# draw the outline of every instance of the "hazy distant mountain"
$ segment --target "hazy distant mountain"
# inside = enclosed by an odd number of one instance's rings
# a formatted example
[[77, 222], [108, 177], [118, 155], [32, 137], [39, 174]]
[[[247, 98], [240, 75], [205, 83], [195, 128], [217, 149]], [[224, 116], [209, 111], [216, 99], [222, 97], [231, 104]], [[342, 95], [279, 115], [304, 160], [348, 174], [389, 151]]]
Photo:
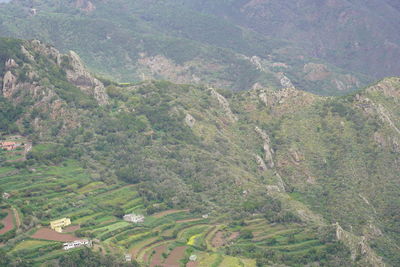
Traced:
[[252, 0], [214, 1], [202, 1], [182, 0], [186, 3], [203, 11], [228, 18], [239, 25], [250, 28], [263, 35], [272, 38], [279, 38], [292, 41], [304, 49], [308, 55], [326, 60], [331, 63], [346, 69], [367, 74], [375, 78], [400, 74], [400, 30], [400, 2], [396, 0], [352, 0], [290, 0], [286, 1], [274, 0]]
[[[343, 69], [335, 66], [340, 60], [331, 60], [332, 50], [324, 44], [323, 49], [315, 48], [314, 43], [318, 45], [322, 42], [311, 40], [307, 34], [297, 30], [296, 25], [284, 24], [289, 19], [300, 19], [304, 10], [304, 16], [308, 16], [308, 9], [294, 11], [280, 3], [263, 6], [266, 2], [260, 1], [246, 5], [233, 1], [219, 1], [215, 3], [210, 1], [168, 1], [129, 1], [125, 0], [107, 1], [63, 1], [38, 1], [16, 0], [11, 4], [3, 6], [0, 13], [1, 20], [0, 35], [22, 38], [36, 38], [53, 44], [63, 51], [74, 50], [80, 53], [82, 57], [92, 70], [104, 76], [116, 78], [120, 81], [135, 81], [149, 79], [165, 79], [180, 83], [210, 84], [214, 86], [238, 90], [245, 90], [261, 86], [284, 87], [289, 83], [301, 89], [321, 94], [342, 94], [363, 86], [372, 81], [370, 72], [365, 68], [352, 68], [354, 64], [366, 64], [355, 57], [349, 66], [343, 63]], [[341, 46], [335, 51], [339, 54], [346, 50], [341, 49], [345, 41], [341, 40], [331, 46]], [[268, 7], [279, 10], [268, 17]], [[314, 31], [314, 22], [310, 21], [309, 31]], [[328, 36], [335, 39], [334, 32], [330, 32]], [[255, 12], [251, 10], [265, 10], [266, 13]], [[290, 38], [296, 32], [296, 36]]]

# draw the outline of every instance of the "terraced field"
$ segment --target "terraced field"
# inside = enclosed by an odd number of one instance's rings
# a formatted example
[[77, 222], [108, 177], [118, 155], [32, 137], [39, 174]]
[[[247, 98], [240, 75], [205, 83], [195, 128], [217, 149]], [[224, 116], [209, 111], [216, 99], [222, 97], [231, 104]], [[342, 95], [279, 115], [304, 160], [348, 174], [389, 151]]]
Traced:
[[[55, 166], [35, 166], [29, 169], [12, 167], [0, 167], [0, 182], [3, 190], [10, 193], [12, 197], [6, 201], [3, 209], [15, 210], [23, 223], [21, 227], [23, 234], [15, 237], [15, 231], [7, 236], [1, 235], [5, 242], [4, 247], [10, 254], [26, 259], [34, 260], [35, 266], [39, 266], [47, 260], [57, 257], [63, 253], [62, 242], [85, 238], [94, 240], [94, 249], [121, 255], [121, 259], [127, 254], [132, 255], [133, 259], [147, 266], [187, 266], [191, 267], [210, 266], [218, 267], [233, 266], [257, 266], [249, 253], [247, 259], [236, 256], [235, 251], [245, 251], [252, 247], [290, 254], [299, 257], [327, 248], [306, 226], [298, 224], [279, 225], [269, 224], [264, 218], [256, 216], [240, 226], [229, 226], [221, 223], [217, 217], [202, 218], [201, 214], [193, 214], [188, 210], [168, 210], [145, 216], [145, 223], [135, 224], [124, 221], [114, 211], [122, 209], [124, 213], [135, 212], [145, 214], [143, 203], [136, 190], [136, 186], [124, 184], [120, 182], [109, 183], [93, 180], [88, 172], [76, 161], [70, 160]], [[50, 221], [64, 217], [71, 218], [72, 225], [65, 229], [65, 233], [59, 234], [48, 228]], [[244, 238], [240, 233], [245, 230], [252, 232], [252, 238]], [[196, 261], [188, 260], [191, 255], [196, 255]]]
[[[167, 210], [146, 217], [144, 223], [135, 225], [124, 221], [119, 217], [114, 215], [114, 210], [120, 207], [126, 213], [133, 212], [144, 213], [142, 199], [137, 194], [135, 186], [117, 182], [108, 184], [102, 181], [94, 181], [86, 170], [82, 168], [78, 162], [71, 160], [56, 166], [34, 166], [28, 170], [23, 168], [7, 167], [0, 168], [0, 180], [2, 189], [6, 192], [10, 193], [12, 197], [6, 201], [5, 207], [9, 213], [7, 220], [12, 222], [11, 227], [3, 228], [2, 234], [13, 229], [15, 223], [12, 214], [11, 208], [18, 210], [24, 223], [29, 225], [25, 231], [23, 240], [17, 237], [0, 235], [6, 239], [5, 248], [10, 254], [27, 259], [35, 259], [35, 264], [39, 266], [45, 261], [56, 257], [65, 252], [61, 250], [62, 242], [85, 238], [95, 240], [95, 247], [121, 254], [132, 254], [133, 258], [140, 262], [151, 265], [180, 266], [185, 265], [192, 253], [199, 253], [207, 247], [205, 237], [215, 226], [207, 219], [202, 219], [200, 215], [193, 215], [187, 210]], [[65, 233], [59, 234], [48, 228], [49, 222], [64, 217], [70, 217], [73, 225], [65, 229]], [[36, 148], [45, 150], [47, 146], [43, 145]]]

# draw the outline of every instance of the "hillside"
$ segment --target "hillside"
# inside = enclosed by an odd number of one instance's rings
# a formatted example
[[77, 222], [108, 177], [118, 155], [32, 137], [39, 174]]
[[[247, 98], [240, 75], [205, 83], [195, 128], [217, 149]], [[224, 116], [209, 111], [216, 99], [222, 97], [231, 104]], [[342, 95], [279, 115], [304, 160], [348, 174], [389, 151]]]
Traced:
[[[15, 0], [8, 4], [0, 6], [0, 34], [4, 36], [28, 39], [37, 39], [52, 44], [63, 52], [71, 50], [77, 51], [92, 71], [123, 83], [141, 81], [151, 79], [163, 79], [177, 83], [206, 84], [220, 88], [225, 88], [237, 91], [266, 86], [283, 87], [290, 83], [304, 90], [323, 95], [340, 95], [361, 87], [373, 80], [368, 72], [354, 71], [346, 66], [339, 68], [332, 62], [323, 60], [318, 56], [308, 52], [299, 43], [258, 32], [249, 27], [208, 12], [198, 12], [189, 5], [180, 1], [129, 1], [125, 0], [109, 1], [70, 1], [65, 5], [65, 1], [43, 0], [37, 1]], [[225, 10], [225, 6], [220, 7]]]
[[[0, 70], [2, 89], [0, 117], [2, 140], [22, 140], [26, 150], [1, 151], [0, 188], [11, 196], [3, 200], [0, 234], [4, 251], [12, 262], [19, 258], [31, 265], [39, 265], [59, 259], [66, 263], [82, 251], [62, 252], [60, 241], [70, 238], [88, 238], [96, 241], [93, 250], [114, 255], [121, 262], [124, 254], [130, 254], [138, 262], [147, 265], [187, 262], [192, 254], [198, 256], [197, 266], [263, 266], [278, 264], [290, 266], [318, 263], [325, 266], [399, 266], [399, 200], [398, 165], [400, 116], [399, 102], [400, 78], [388, 78], [353, 94], [341, 97], [321, 97], [289, 87], [283, 89], [257, 88], [244, 92], [236, 92], [195, 85], [179, 85], [162, 81], [150, 81], [122, 86], [107, 80], [96, 78], [86, 70], [77, 53], [62, 54], [54, 48], [36, 41], [0, 39], [0, 60], [6, 63]], [[45, 234], [50, 221], [68, 216], [75, 226], [62, 236]], [[123, 221], [121, 216], [132, 212], [146, 215], [144, 223], [136, 225]]]
[[204, 1], [182, 0], [181, 2], [192, 8], [206, 13], [228, 18], [237, 25], [251, 29], [263, 36], [285, 40], [294, 43], [304, 51], [306, 55], [318, 58], [349, 71], [364, 73], [376, 79], [400, 74], [400, 65], [396, 59], [400, 54], [400, 33], [397, 29], [400, 25], [400, 17], [399, 2], [395, 0], [371, 0], [367, 1], [355, 0], [351, 1], [347, 0], [324, 1], [318, 0], [292, 0], [288, 1], [270, 0], [260, 0]]

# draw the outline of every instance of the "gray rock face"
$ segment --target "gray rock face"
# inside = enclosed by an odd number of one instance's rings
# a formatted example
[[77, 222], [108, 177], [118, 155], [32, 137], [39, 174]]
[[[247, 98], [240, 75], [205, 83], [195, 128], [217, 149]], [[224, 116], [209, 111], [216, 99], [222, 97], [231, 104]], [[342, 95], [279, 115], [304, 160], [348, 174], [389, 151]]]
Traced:
[[93, 95], [100, 105], [107, 105], [109, 101], [108, 96], [106, 93], [105, 88], [102, 82], [92, 76], [86, 69], [82, 61], [78, 55], [74, 52], [70, 51], [69, 55], [71, 60], [70, 63], [72, 68], [67, 70], [67, 79], [72, 83], [81, 89], [81, 90], [90, 95]]
[[263, 159], [263, 157], [262, 159], [259, 155], [255, 155], [255, 158], [258, 166], [261, 171], [263, 171], [267, 170], [267, 167]]
[[255, 130], [262, 139], [263, 139], [264, 143], [263, 147], [264, 151], [265, 154], [264, 159], [268, 165], [269, 168], [274, 168], [275, 164], [274, 165], [273, 155], [273, 151], [270, 147], [270, 139], [267, 133], [266, 133], [261, 129], [259, 127], [255, 127]]
[[29, 51], [28, 52], [24, 46], [21, 46], [21, 51], [25, 56], [28, 60], [33, 61], [34, 61], [34, 57], [31, 55]]
[[350, 249], [351, 253], [352, 260], [355, 261], [359, 255], [360, 257], [361, 255], [363, 263], [367, 265], [360, 265], [363, 266], [372, 266], [381, 267], [386, 266], [381, 257], [378, 256], [370, 247], [367, 242], [366, 238], [363, 236], [357, 236], [351, 233], [346, 231], [336, 222], [336, 236], [337, 240], [341, 241]]
[[191, 128], [195, 126], [196, 121], [195, 119], [192, 115], [188, 114], [187, 114], [185, 118], [185, 123]]
[[5, 63], [5, 68], [6, 70], [10, 70], [14, 68], [18, 67], [18, 64], [16, 63], [14, 59], [8, 59]]
[[10, 72], [12, 71], [7, 71], [3, 79], [3, 87], [2, 92], [4, 97], [6, 98], [10, 98], [13, 94], [16, 88], [16, 84], [17, 80], [15, 76]]
[[226, 98], [217, 92], [215, 89], [211, 88], [210, 87], [211, 95], [215, 97], [224, 111], [229, 120], [233, 123], [238, 121], [238, 118], [235, 116], [230, 108], [230, 105]]

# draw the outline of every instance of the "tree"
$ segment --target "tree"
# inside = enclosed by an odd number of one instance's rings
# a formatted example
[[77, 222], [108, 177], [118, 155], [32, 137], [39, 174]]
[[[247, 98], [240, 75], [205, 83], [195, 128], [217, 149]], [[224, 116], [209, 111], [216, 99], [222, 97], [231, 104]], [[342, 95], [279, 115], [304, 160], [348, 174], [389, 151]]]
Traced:
[[240, 237], [244, 239], [252, 239], [254, 237], [252, 231], [248, 229], [242, 229], [244, 230], [240, 231]]

